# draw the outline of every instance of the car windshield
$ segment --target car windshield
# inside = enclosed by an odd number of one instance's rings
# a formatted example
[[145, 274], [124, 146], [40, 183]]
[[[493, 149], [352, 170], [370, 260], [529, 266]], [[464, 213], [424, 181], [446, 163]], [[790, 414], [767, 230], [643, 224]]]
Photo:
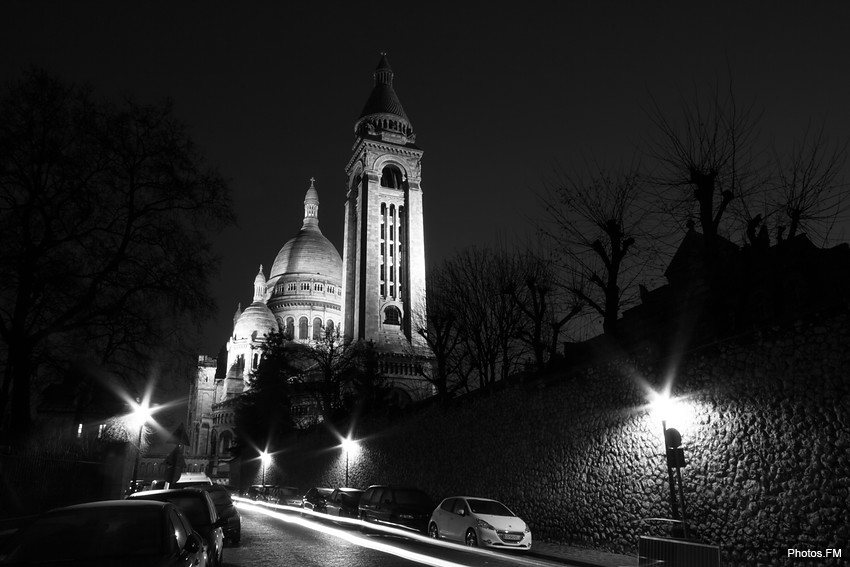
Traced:
[[133, 556], [159, 554], [162, 550], [164, 543], [160, 512], [154, 509], [110, 507], [104, 508], [79, 509], [52, 513], [38, 519], [21, 531], [13, 549], [6, 559], [13, 563], [30, 561], [45, 562], [92, 559], [110, 556]]
[[433, 504], [428, 496], [424, 493], [417, 490], [408, 490], [403, 489], [394, 491], [394, 497], [395, 503], [403, 506], [420, 507], [428, 508], [433, 506]]
[[476, 514], [500, 516], [516, 516], [508, 508], [498, 501], [488, 500], [468, 499], [467, 501], [472, 512]]

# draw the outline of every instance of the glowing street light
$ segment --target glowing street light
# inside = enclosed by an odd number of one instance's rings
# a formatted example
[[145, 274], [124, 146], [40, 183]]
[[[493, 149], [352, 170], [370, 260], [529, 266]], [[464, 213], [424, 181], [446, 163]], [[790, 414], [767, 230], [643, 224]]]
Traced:
[[148, 405], [147, 401], [140, 403], [137, 398], [133, 412], [129, 415], [129, 422], [134, 428], [138, 425], [138, 432], [137, 453], [134, 466], [132, 481], [132, 487], [131, 492], [135, 492], [137, 485], [139, 464], [142, 450], [142, 445], [144, 429], [147, 423], [151, 420], [152, 414], [151, 408]]
[[262, 466], [262, 486], [265, 487], [265, 480], [266, 470], [267, 466], [271, 463], [271, 455], [266, 451], [261, 451], [260, 458]]
[[[661, 420], [664, 443], [670, 495], [670, 500], [673, 518], [682, 521], [685, 538], [689, 537], [681, 472], [681, 468], [685, 466], [684, 451], [681, 447], [682, 439], [681, 433], [676, 429], [667, 427], [667, 421], [673, 419], [676, 424], [682, 426], [686, 425], [688, 420], [682, 400], [677, 400], [670, 396], [670, 388], [669, 383], [662, 393], [651, 392], [650, 407], [653, 415]], [[679, 496], [679, 503], [677, 503], [676, 478], [674, 474], [674, 467], [678, 478]], [[681, 517], [679, 508], [681, 504]]]
[[357, 443], [349, 437], [346, 437], [342, 442], [342, 448], [345, 453], [345, 487], [349, 486], [349, 453], [357, 448]]

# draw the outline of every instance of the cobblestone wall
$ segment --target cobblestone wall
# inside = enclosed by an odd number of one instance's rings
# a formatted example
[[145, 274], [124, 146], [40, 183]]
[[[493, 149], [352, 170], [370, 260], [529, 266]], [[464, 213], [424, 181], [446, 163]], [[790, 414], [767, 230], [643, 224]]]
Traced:
[[[458, 493], [500, 498], [531, 524], [535, 538], [635, 554], [640, 534], [660, 534], [649, 518], [670, 516], [669, 487], [663, 452], [661, 418], [647, 406], [647, 387], [659, 388], [667, 376], [674, 376], [673, 394], [682, 398], [683, 415], [671, 417], [668, 426], [681, 430], [688, 466], [682, 470], [690, 524], [704, 541], [722, 546], [725, 565], [788, 565], [788, 549], [809, 550], [843, 549], [845, 560], [850, 551], [850, 343], [847, 315], [843, 314], [829, 320], [768, 331], [690, 353], [677, 360], [653, 361], [649, 354], [628, 356], [610, 352], [597, 363], [551, 380], [520, 383], [485, 396], [475, 396], [447, 408], [431, 407], [385, 428], [359, 430], [360, 448], [348, 457], [349, 485], [363, 487], [377, 482], [419, 486], [437, 499]], [[275, 472], [287, 484], [336, 486], [345, 483], [345, 457], [335, 438], [313, 434], [277, 458]]]

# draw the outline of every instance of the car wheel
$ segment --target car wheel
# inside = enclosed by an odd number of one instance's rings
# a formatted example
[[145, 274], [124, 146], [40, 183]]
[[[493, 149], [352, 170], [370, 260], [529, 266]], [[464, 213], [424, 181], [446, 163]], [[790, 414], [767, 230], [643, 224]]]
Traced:
[[465, 540], [465, 545], [472, 547], [478, 547], [478, 541], [477, 536], [474, 530], [470, 529], [466, 532]]
[[428, 536], [434, 539], [439, 539], [439, 535], [438, 528], [436, 524], [432, 522], [429, 526], [428, 531]]

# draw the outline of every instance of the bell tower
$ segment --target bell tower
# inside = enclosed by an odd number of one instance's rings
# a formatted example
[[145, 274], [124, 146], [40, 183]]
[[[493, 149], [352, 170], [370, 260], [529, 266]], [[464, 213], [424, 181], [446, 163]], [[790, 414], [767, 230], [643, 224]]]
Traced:
[[354, 127], [355, 141], [351, 157], [346, 167], [348, 185], [345, 206], [345, 227], [343, 247], [344, 287], [344, 332], [347, 340], [372, 340], [380, 352], [409, 355], [422, 349], [426, 343], [416, 331], [424, 314], [426, 292], [421, 165], [422, 151], [415, 144], [415, 132], [393, 88], [393, 73], [383, 53], [374, 74], [374, 87]]

